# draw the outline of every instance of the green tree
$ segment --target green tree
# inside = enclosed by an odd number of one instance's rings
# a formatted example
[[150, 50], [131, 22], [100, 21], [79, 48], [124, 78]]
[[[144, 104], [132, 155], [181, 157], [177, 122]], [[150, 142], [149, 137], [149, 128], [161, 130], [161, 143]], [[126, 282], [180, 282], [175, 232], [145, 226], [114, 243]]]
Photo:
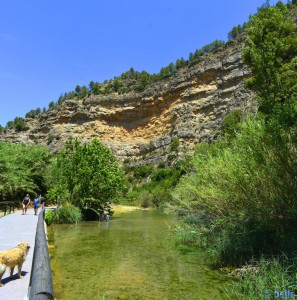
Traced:
[[36, 115], [36, 111], [32, 109], [33, 110], [31, 110], [25, 114], [25, 118], [34, 118]]
[[272, 114], [276, 105], [290, 104], [293, 99], [296, 99], [297, 91], [297, 43], [296, 26], [293, 18], [285, 5], [282, 4], [275, 7], [269, 7], [265, 6], [260, 8], [258, 14], [251, 16], [246, 30], [248, 34], [247, 45], [243, 53], [244, 62], [249, 66], [252, 72], [252, 76], [247, 81], [247, 86], [257, 93], [260, 106], [260, 110], [266, 114]]
[[[60, 95], [58, 99], [56, 104], [61, 105], [62, 103], [65, 99], [64, 100], [64, 95]], [[55, 105], [54, 103], [54, 105], [53, 108]]]
[[131, 67], [128, 72], [129, 79], [134, 79], [136, 74], [136, 72], [133, 67]]
[[52, 109], [55, 105], [54, 101], [51, 101], [48, 106], [49, 109]]
[[233, 27], [231, 31], [228, 34], [228, 38], [229, 40], [232, 39], [236, 38], [238, 35], [244, 31], [244, 26], [241, 26], [240, 24], [238, 25]]
[[101, 93], [101, 84], [98, 82], [97, 81], [94, 85], [93, 90], [94, 94], [97, 95]]
[[16, 144], [0, 142], [0, 200], [21, 200], [25, 193], [44, 193], [46, 189], [45, 184], [45, 174], [51, 159], [50, 155], [47, 149], [44, 147], [34, 145]]
[[179, 69], [185, 66], [186, 64], [185, 60], [183, 59], [185, 58], [180, 58], [182, 59], [177, 59], [176, 64], [176, 68]]
[[109, 149], [105, 147], [102, 143], [95, 139], [91, 143], [83, 145], [76, 140], [69, 140], [66, 144], [64, 149], [58, 156], [56, 161], [53, 165], [49, 178], [49, 183], [51, 186], [49, 193], [50, 198], [58, 198], [62, 200], [68, 200], [72, 202], [76, 205], [83, 202], [87, 199], [96, 199], [95, 203], [98, 205], [108, 201], [114, 201], [121, 192], [123, 184], [123, 171], [119, 167], [116, 160]]
[[150, 74], [144, 71], [143, 70], [140, 74], [140, 79], [138, 80], [138, 84], [136, 88], [135, 87], [136, 91], [143, 91], [147, 86], [150, 82]]
[[194, 54], [192, 52], [189, 54], [189, 58], [188, 58], [190, 62], [194, 60]]
[[89, 84], [89, 90], [92, 92], [93, 91], [95, 86], [95, 82], [93, 81], [92, 80]]
[[37, 109], [33, 109], [26, 113], [25, 117], [28, 118], [34, 118], [39, 115], [41, 114], [41, 109], [38, 107]]
[[83, 98], [87, 96], [89, 92], [88, 88], [86, 87], [88, 86], [83, 85], [85, 86], [82, 86], [80, 94], [80, 98]]
[[24, 130], [25, 127], [23, 118], [17, 117], [14, 120], [14, 127], [16, 131], [20, 131]]
[[8, 121], [6, 125], [6, 128], [11, 129], [14, 127], [14, 122], [12, 121]]
[[168, 66], [169, 73], [172, 74], [176, 69], [176, 65], [175, 67], [174, 63], [171, 62]]
[[81, 92], [81, 88], [78, 84], [75, 88], [75, 91], [78, 96]]
[[114, 92], [118, 92], [118, 91], [122, 85], [122, 83], [119, 78], [115, 78], [112, 84]]

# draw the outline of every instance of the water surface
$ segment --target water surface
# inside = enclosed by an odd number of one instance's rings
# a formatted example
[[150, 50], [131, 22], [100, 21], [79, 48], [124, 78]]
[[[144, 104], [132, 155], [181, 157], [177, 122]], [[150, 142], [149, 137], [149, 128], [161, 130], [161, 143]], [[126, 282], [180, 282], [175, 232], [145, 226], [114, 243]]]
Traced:
[[225, 279], [221, 274], [209, 268], [205, 261], [205, 255], [198, 251], [180, 251], [175, 242], [175, 234], [172, 229], [177, 222], [173, 217], [154, 211], [143, 211], [139, 210], [113, 217], [109, 222], [85, 222], [75, 225], [53, 225], [49, 227], [49, 238], [51, 262], [53, 273], [55, 295], [57, 300], [94, 299], [106, 300], [123, 299], [151, 299], [172, 300], [225, 299], [223, 294]]

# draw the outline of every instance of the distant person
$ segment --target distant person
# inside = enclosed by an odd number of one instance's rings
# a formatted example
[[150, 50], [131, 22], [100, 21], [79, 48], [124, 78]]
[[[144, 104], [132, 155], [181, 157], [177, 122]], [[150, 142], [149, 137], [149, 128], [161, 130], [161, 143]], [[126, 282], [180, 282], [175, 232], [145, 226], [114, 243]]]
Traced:
[[37, 215], [38, 210], [40, 202], [41, 202], [41, 196], [36, 195], [34, 199], [34, 214]]
[[110, 218], [109, 214], [106, 214], [105, 217], [106, 222], [108, 222]]
[[100, 215], [100, 221], [104, 221], [105, 219], [105, 214], [103, 210]]
[[28, 206], [29, 206], [30, 202], [30, 197], [28, 193], [23, 200], [22, 203], [22, 211], [23, 211], [22, 215], [26, 214]]

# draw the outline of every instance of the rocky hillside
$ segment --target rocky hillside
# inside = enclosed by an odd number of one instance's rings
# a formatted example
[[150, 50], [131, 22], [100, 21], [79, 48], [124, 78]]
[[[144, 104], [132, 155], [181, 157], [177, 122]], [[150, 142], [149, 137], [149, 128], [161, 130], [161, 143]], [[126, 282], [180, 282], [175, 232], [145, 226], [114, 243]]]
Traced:
[[232, 110], [246, 108], [253, 97], [252, 93], [244, 88], [243, 79], [249, 75], [249, 70], [242, 64], [241, 53], [244, 43], [244, 37], [241, 37], [216, 51], [203, 56], [203, 60], [199, 64], [181, 69], [171, 77], [156, 83], [140, 93], [112, 94], [101, 96], [90, 96], [81, 100], [66, 100], [62, 104], [34, 119], [25, 119], [27, 130], [20, 132], [7, 129], [0, 135], [0, 139], [4, 141], [33, 143], [46, 145], [52, 150], [56, 151], [62, 148], [67, 138], [71, 136], [86, 141], [97, 138], [112, 149], [115, 155], [122, 161], [133, 163], [158, 163], [173, 159], [186, 153], [193, 151], [194, 145], [204, 140], [211, 141], [219, 135], [222, 120]]

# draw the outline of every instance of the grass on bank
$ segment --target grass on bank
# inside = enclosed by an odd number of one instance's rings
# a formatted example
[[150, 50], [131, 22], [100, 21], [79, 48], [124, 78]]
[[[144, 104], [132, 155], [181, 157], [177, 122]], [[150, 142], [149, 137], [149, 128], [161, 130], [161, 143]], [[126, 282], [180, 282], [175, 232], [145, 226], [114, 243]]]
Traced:
[[[262, 258], [258, 261], [251, 261], [250, 264], [243, 267], [232, 272], [235, 276], [233, 281], [227, 286], [227, 293], [230, 299], [247, 299], [251, 300], [262, 299], [290, 298], [294, 298], [292, 292], [296, 295], [297, 285], [297, 270], [296, 259], [290, 261], [288, 258], [280, 256], [281, 257], [267, 258], [268, 259]], [[287, 292], [286, 298], [284, 296], [286, 290]], [[244, 298], [238, 295], [244, 295]]]

